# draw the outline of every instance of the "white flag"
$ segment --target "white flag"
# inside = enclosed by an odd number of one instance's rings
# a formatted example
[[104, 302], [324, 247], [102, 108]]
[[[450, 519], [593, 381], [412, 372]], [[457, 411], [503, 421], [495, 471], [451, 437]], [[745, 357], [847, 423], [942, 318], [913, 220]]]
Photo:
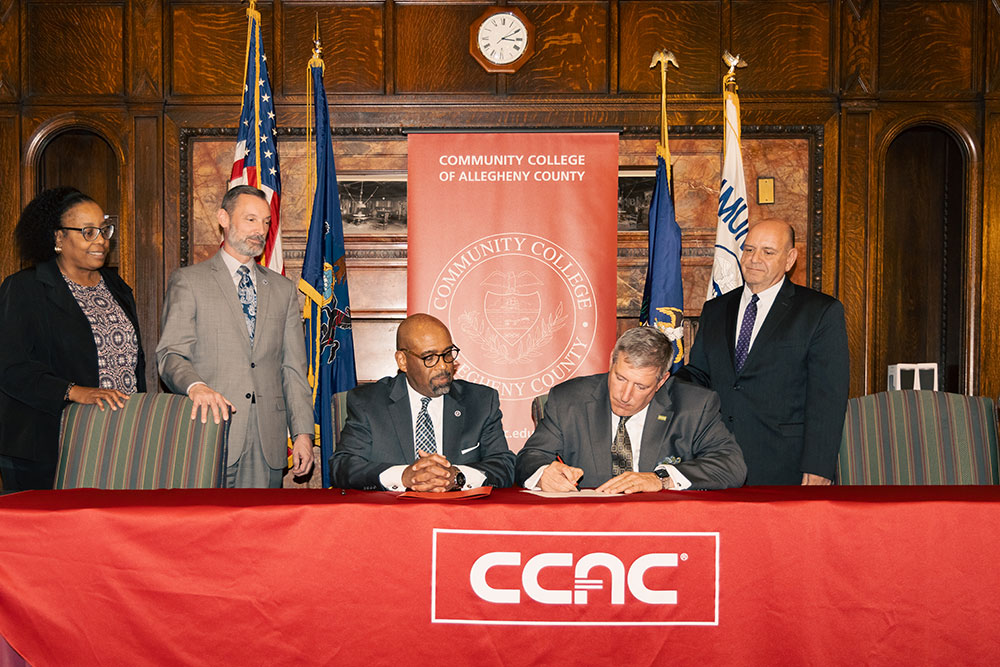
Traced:
[[748, 211], [746, 187], [741, 154], [740, 139], [741, 126], [738, 94], [724, 88], [725, 127], [724, 132], [724, 159], [719, 199], [717, 232], [713, 268], [707, 295], [708, 300], [743, 285], [743, 278], [739, 262], [745, 237], [748, 230]]

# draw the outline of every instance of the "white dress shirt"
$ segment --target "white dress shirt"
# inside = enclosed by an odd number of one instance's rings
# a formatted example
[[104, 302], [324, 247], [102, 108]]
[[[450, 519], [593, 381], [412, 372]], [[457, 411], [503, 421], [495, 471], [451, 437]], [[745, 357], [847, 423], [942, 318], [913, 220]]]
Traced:
[[[772, 286], [758, 293], [757, 313], [751, 335], [750, 344], [748, 354], [766, 317], [769, 312], [784, 281], [783, 279]], [[751, 300], [753, 293], [750, 287], [745, 284], [741, 297], [739, 309], [737, 316], [734, 340], [738, 341], [745, 311]]]

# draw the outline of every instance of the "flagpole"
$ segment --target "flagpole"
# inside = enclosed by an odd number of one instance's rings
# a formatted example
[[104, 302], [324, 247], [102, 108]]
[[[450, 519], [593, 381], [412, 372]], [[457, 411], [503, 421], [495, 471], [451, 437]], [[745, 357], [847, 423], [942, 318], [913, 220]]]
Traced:
[[668, 63], [679, 69], [678, 61], [672, 51], [658, 50], [654, 54], [649, 68], [653, 68], [660, 64], [661, 84], [660, 138], [657, 148], [657, 156], [663, 156], [668, 166], [668, 184], [671, 178], [670, 167], [671, 161], [668, 140], [668, 125], [666, 115], [667, 67]]

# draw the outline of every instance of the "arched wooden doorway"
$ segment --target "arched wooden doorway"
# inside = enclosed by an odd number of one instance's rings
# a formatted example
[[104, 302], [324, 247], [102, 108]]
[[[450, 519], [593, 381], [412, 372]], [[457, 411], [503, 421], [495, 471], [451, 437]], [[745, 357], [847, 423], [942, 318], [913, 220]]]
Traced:
[[965, 295], [970, 280], [967, 274], [968, 222], [966, 192], [967, 168], [964, 147], [946, 130], [934, 125], [919, 125], [904, 130], [893, 139], [885, 154], [882, 210], [881, 263], [874, 273], [879, 277], [877, 312], [879, 336], [874, 367], [875, 391], [886, 389], [886, 366], [897, 363], [937, 362], [939, 366], [939, 390], [963, 393], [969, 383], [962, 366], [968, 352], [965, 325], [968, 317]]

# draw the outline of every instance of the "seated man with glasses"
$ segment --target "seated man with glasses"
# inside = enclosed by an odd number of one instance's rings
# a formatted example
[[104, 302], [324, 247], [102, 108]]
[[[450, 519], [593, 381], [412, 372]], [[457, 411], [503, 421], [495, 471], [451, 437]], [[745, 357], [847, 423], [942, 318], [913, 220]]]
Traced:
[[484, 486], [509, 487], [513, 480], [514, 456], [509, 450], [502, 425], [498, 391], [482, 385], [454, 379], [459, 349], [453, 344], [449, 330], [441, 321], [427, 314], [414, 314], [404, 320], [397, 329], [395, 358], [400, 372], [371, 384], [359, 386], [347, 394], [347, 418], [339, 445], [330, 460], [334, 487], [398, 491], [406, 490], [443, 492]]

